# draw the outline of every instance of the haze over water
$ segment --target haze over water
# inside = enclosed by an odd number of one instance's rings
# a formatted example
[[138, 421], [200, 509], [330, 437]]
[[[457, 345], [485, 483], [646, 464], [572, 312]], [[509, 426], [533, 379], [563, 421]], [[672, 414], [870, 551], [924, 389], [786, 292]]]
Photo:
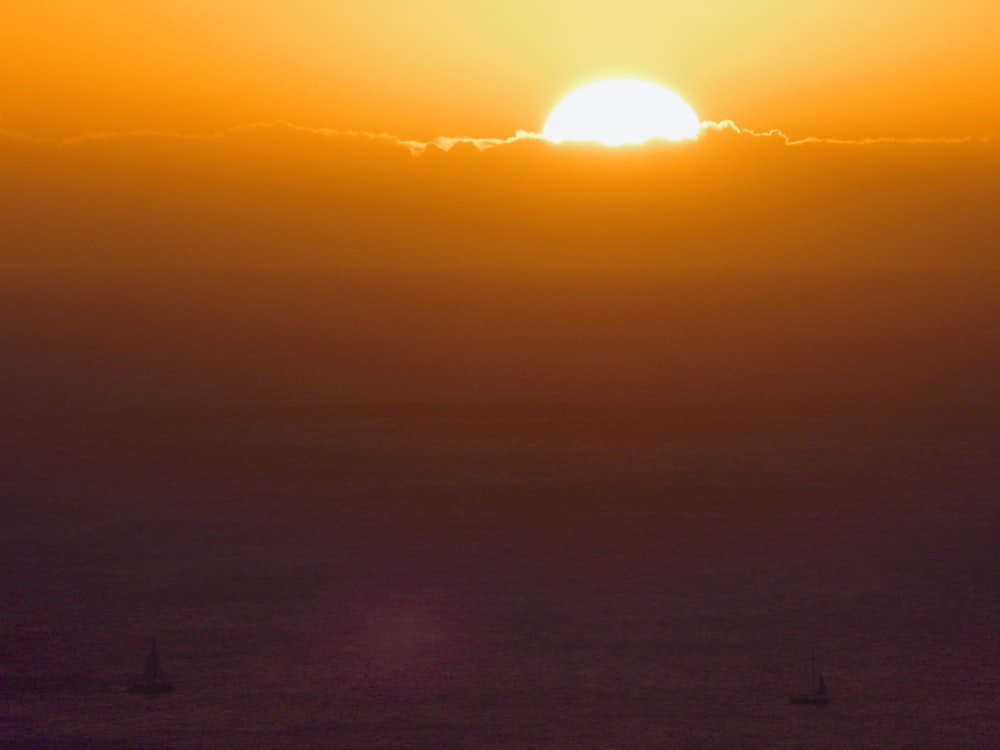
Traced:
[[[1000, 746], [999, 539], [1000, 257], [1000, 4], [983, 2], [574, 2], [555, 0], [368, 2], [6, 0], [0, 23], [0, 750], [36, 748], [747, 748], [996, 749]], [[587, 144], [540, 137], [560, 105], [610, 79], [625, 79], [561, 123]], [[153, 639], [174, 692], [152, 699], [130, 693]], [[810, 691], [813, 653], [833, 699], [825, 708], [789, 705], [789, 695]], [[665, 120], [646, 83], [683, 101]], [[669, 136], [625, 147], [603, 146], [653, 133]]]
[[[3, 331], [0, 558], [0, 747], [880, 748], [994, 748], [1000, 740], [996, 491], [1000, 484], [997, 373], [996, 288], [980, 278], [901, 275], [705, 275], [505, 278], [385, 275], [361, 283], [335, 276], [101, 277], [7, 274]], [[141, 668], [149, 636], [155, 636], [175, 693], [153, 699], [122, 693]], [[788, 705], [788, 694], [807, 689], [813, 650], [834, 697], [827, 708]]]

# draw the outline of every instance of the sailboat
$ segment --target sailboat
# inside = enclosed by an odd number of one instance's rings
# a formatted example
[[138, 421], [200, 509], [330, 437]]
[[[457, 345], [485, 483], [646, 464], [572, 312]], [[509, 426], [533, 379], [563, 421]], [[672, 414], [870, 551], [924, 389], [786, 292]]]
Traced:
[[811, 692], [795, 694], [790, 697], [790, 703], [800, 705], [824, 705], [828, 704], [830, 700], [829, 693], [824, 680], [822, 673], [816, 669], [815, 658], [815, 653], [813, 653], [811, 675], [812, 673], [812, 688]]
[[151, 639], [150, 649], [145, 660], [144, 672], [137, 682], [128, 688], [128, 692], [146, 694], [159, 694], [173, 691], [173, 685], [165, 678], [156, 645], [155, 639]]

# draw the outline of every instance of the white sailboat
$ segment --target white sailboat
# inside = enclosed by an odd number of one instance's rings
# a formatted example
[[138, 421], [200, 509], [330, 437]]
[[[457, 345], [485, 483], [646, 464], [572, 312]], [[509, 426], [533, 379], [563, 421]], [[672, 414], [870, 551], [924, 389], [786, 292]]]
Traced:
[[155, 639], [151, 639], [150, 649], [146, 658], [143, 674], [133, 685], [128, 688], [128, 692], [147, 694], [159, 694], [172, 691], [173, 687], [164, 674], [157, 649]]

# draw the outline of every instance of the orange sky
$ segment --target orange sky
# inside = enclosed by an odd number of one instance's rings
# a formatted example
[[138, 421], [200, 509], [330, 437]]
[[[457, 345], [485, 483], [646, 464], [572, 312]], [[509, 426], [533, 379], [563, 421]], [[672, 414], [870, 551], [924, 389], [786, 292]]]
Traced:
[[629, 76], [654, 80], [678, 91], [704, 120], [731, 119], [754, 130], [780, 129], [794, 137], [979, 136], [1000, 130], [1000, 5], [982, 0], [916, 0], [903, 4], [875, 4], [853, 0], [667, 3], [632, 0], [586, 3], [569, 0], [511, 0], [502, 4], [440, 0], [400, 3], [383, 0], [305, 0], [246, 3], [227, 0], [174, 0], [168, 3], [139, 3], [128, 0], [6, 0], [0, 15], [0, 128], [37, 135], [64, 136], [95, 130], [155, 129], [200, 132], [260, 121], [286, 120], [303, 126], [393, 133], [401, 137], [427, 139], [438, 136], [505, 137], [520, 129], [537, 132], [560, 97], [576, 86], [605, 77]]
[[[14, 1], [5, 4], [0, 25], [0, 222], [5, 234], [3, 268], [400, 268], [421, 269], [996, 268], [1000, 186], [1000, 58], [992, 48], [1000, 33], [1000, 11], [994, 3], [913, 2], [902, 11], [851, 3], [570, 3], [345, 2], [243, 3], [184, 0], [170, 3]], [[708, 122], [734, 121], [736, 126], [706, 129], [695, 142], [615, 150], [553, 145], [532, 138], [562, 95], [580, 84], [613, 75], [645, 78], [674, 88]], [[438, 135], [469, 140], [446, 152], [433, 144]]]
[[[478, 3], [298, 2], [264, 3], [8, 0], [0, 13], [0, 266], [5, 311], [0, 313], [0, 377], [13, 404], [32, 403], [40, 409], [177, 400], [338, 403], [462, 400], [693, 405], [694, 412], [748, 408], [762, 418], [818, 410], [836, 420], [841, 412], [952, 415], [996, 414], [996, 325], [1000, 309], [1000, 58], [992, 48], [1000, 34], [995, 3], [909, 2], [904, 13], [862, 3]], [[707, 127], [695, 141], [620, 149], [551, 144], [517, 131], [537, 132], [564, 92], [609, 75], [645, 78], [676, 89], [705, 120], [737, 124]]]
[[[546, 587], [514, 592], [539, 563], [557, 595], [538, 612], [581, 611], [561, 583], [612, 564], [624, 580], [674, 581], [697, 599], [739, 603], [762, 575], [779, 581], [759, 606], [784, 612], [846, 562], [842, 597], [803, 607], [803, 634], [835, 608], [828, 632], [878, 598], [894, 608], [900, 583], [924, 591], [917, 558], [959, 592], [976, 591], [973, 627], [996, 626], [996, 559], [984, 526], [967, 556], [960, 537], [936, 548], [934, 520], [975, 509], [957, 530], [996, 516], [1000, 410], [1000, 0], [464, 0], [0, 0], [0, 519], [23, 558], [0, 555], [2, 570], [54, 570], [12, 591], [27, 603], [21, 671], [2, 685], [28, 697], [10, 727], [74, 747], [89, 743], [75, 719], [112, 673], [71, 649], [76, 638], [138, 627], [145, 611], [174, 643], [228, 623], [203, 584], [201, 538], [254, 559], [269, 590], [293, 581], [295, 633], [318, 634], [343, 593], [453, 578], [470, 591], [510, 590], [516, 608], [549, 594]], [[645, 79], [675, 90], [705, 122], [696, 139], [625, 147], [552, 143], [536, 136], [559, 99], [580, 85], [612, 76]], [[419, 691], [378, 709], [382, 687], [343, 693], [346, 721], [298, 713], [301, 726], [335, 733], [411, 706], [421, 727], [429, 705], [464, 736], [559, 737], [570, 721], [513, 734], [493, 715], [481, 731], [462, 717], [467, 696], [479, 695], [479, 657], [470, 690], [450, 681], [437, 708]], [[907, 620], [973, 697], [996, 685], [996, 643], [976, 640], [966, 654], [992, 657], [992, 673], [961, 671], [941, 634], [966, 614], [944, 602]], [[800, 556], [827, 520], [861, 538], [887, 572], [884, 591], [867, 583], [867, 563], [845, 541], [842, 557]], [[220, 591], [227, 599], [253, 581], [227, 552]], [[244, 656], [281, 623], [235, 599], [241, 620], [265, 617]], [[255, 554], [266, 539], [279, 540], [285, 580]], [[325, 671], [315, 705], [337, 705], [344, 683]], [[782, 637], [769, 618], [755, 647], [762, 665]], [[571, 651], [568, 664], [603, 696], [608, 685]], [[774, 538], [792, 557], [741, 558]], [[494, 618], [477, 636], [488, 653], [507, 620]], [[719, 653], [732, 655], [732, 629], [715, 615]], [[517, 642], [544, 620], [524, 608], [516, 628]], [[127, 741], [103, 718], [92, 744]], [[639, 661], [616, 645], [612, 677]], [[336, 654], [327, 647], [285, 649], [294, 659]], [[969, 719], [986, 709], [971, 701], [946, 710]], [[74, 615], [93, 592], [92, 629]], [[319, 556], [292, 546], [307, 527]], [[329, 592], [314, 589], [312, 569], [330, 578]], [[718, 587], [726, 570], [741, 571], [730, 589]], [[627, 609], [595, 627], [635, 620]], [[600, 609], [615, 610], [599, 578]], [[852, 654], [857, 632], [836, 634]], [[900, 546], [896, 528], [921, 532]], [[889, 638], [908, 612], [885, 621]], [[269, 736], [293, 736], [268, 719]], [[511, 675], [527, 675], [514, 650]], [[143, 564], [119, 575], [130, 554]], [[34, 659], [53, 642], [54, 661]], [[78, 713], [52, 721], [72, 701]]]

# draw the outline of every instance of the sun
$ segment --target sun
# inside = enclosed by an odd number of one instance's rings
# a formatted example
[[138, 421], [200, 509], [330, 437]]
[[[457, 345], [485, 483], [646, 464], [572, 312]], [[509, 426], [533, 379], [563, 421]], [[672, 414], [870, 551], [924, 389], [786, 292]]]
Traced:
[[654, 83], [631, 79], [613, 79], [588, 84], [567, 95], [549, 116], [542, 133], [542, 137], [555, 143], [566, 141], [581, 141], [598, 142], [610, 146], [641, 143], [654, 138], [677, 141], [695, 138], [700, 130], [700, 122], [690, 106], [674, 93]]

